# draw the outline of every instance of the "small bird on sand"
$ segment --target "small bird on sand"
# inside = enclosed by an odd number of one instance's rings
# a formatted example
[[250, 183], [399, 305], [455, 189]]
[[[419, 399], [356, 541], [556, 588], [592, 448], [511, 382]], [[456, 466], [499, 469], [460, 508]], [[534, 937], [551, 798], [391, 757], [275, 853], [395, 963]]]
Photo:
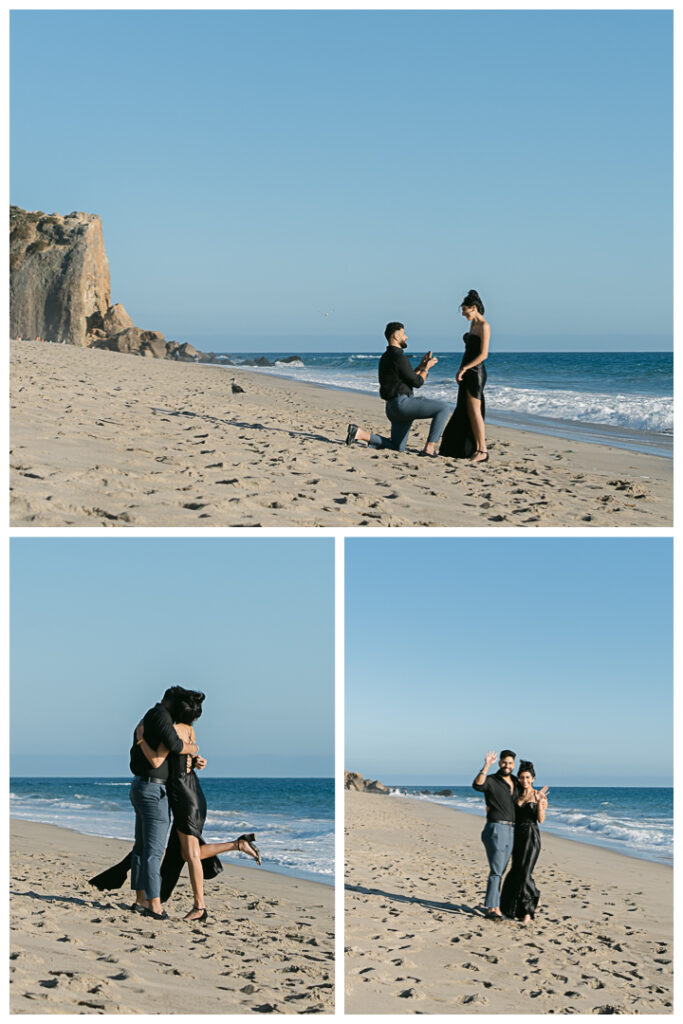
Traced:
[[233, 377], [231, 385], [232, 393], [235, 394], [246, 393], [244, 388], [239, 385], [235, 383], [235, 379]]

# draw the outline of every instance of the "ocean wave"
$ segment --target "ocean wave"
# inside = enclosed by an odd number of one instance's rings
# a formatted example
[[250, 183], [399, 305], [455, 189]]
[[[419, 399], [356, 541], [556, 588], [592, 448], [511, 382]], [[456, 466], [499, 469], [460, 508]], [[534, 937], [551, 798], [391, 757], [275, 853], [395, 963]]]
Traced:
[[[502, 411], [524, 416], [532, 416], [670, 435], [673, 431], [673, 397], [639, 394], [609, 394], [605, 392], [588, 392], [557, 388], [531, 388], [489, 383], [486, 392], [489, 412]], [[377, 395], [379, 388], [374, 367], [371, 372], [353, 372], [353, 368], [313, 366], [300, 367], [304, 371], [290, 374], [299, 381]], [[432, 377], [424, 391], [426, 396], [456, 403], [458, 386], [454, 376], [442, 378]], [[288, 377], [290, 365], [277, 363], [275, 367], [254, 369], [261, 373]], [[353, 360], [377, 360], [375, 355], [356, 355]]]
[[515, 388], [501, 385], [493, 385], [486, 390], [490, 408], [546, 417], [668, 434], [673, 432], [673, 397], [657, 396], [576, 392], [567, 390]]
[[295, 360], [282, 361], [278, 360], [274, 361], [274, 366], [279, 368], [283, 367], [288, 368], [303, 368], [305, 365], [303, 361], [300, 358]]

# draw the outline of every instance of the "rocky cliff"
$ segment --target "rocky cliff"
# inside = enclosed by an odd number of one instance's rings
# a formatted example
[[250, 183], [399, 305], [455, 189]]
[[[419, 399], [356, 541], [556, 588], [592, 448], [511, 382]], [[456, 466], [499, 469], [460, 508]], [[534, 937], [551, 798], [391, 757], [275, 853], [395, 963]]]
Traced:
[[10, 207], [10, 332], [13, 337], [42, 338], [85, 346], [90, 343], [87, 337], [88, 319], [95, 314], [106, 314], [110, 304], [110, 275], [104, 245], [100, 218], [94, 215], [74, 212], [65, 217], [21, 210], [17, 207]]
[[[156, 358], [166, 358], [188, 362], [215, 362], [218, 358], [212, 353], [203, 353], [187, 342], [167, 341], [161, 332], [137, 328], [121, 303], [111, 305], [109, 267], [104, 245], [101, 219], [97, 215], [74, 211], [66, 216], [26, 210], [10, 206], [10, 337], [68, 343], [84, 347], [92, 347]], [[234, 363], [229, 357], [221, 356], [218, 361], [227, 365], [274, 366], [268, 358], [242, 359]], [[282, 362], [303, 365], [300, 356], [288, 356]]]
[[10, 209], [10, 336], [16, 338], [39, 338], [86, 347], [96, 347], [158, 358], [171, 358], [192, 361], [205, 357], [190, 345], [165, 341], [163, 333], [137, 328], [121, 303], [111, 305], [109, 267], [104, 245], [101, 220], [94, 214], [74, 212], [64, 216], [24, 210], [13, 205]]

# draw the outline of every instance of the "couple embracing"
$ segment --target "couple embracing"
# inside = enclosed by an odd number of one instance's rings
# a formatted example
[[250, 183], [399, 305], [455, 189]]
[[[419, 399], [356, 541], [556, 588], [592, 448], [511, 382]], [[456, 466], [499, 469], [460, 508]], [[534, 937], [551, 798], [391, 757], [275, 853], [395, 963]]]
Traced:
[[[520, 761], [518, 775], [514, 775], [516, 754], [507, 748], [500, 753], [497, 772], [489, 776], [488, 772], [498, 756], [493, 750], [486, 754], [484, 765], [473, 781], [473, 788], [485, 795], [487, 821], [481, 836], [490, 869], [485, 897], [486, 917], [496, 921], [511, 917], [527, 925], [534, 916], [539, 899], [539, 893], [532, 874], [541, 849], [539, 825], [543, 823], [548, 804], [546, 785], [539, 790], [534, 789], [535, 769], [531, 761]], [[511, 856], [513, 861], [501, 888], [501, 880]]]
[[[205, 694], [174, 685], [166, 690], [161, 701], [148, 710], [136, 728], [130, 754], [130, 769], [134, 777], [130, 790], [130, 799], [135, 811], [135, 842], [132, 850], [120, 863], [91, 879], [89, 883], [100, 889], [121, 888], [130, 869], [135, 901], [130, 909], [159, 920], [169, 918], [162, 906], [173, 890], [183, 866], [187, 862], [193, 895], [193, 906], [184, 919], [194, 921], [207, 919], [203, 886], [204, 878], [212, 878], [222, 870], [218, 854], [234, 851], [243, 852], [261, 864], [261, 859], [253, 833], [239, 836], [236, 840], [207, 844], [201, 837], [207, 814], [207, 803], [196, 773], [206, 767], [207, 761], [199, 754], [194, 724], [201, 715]], [[173, 827], [166, 845], [171, 812], [173, 816]]]

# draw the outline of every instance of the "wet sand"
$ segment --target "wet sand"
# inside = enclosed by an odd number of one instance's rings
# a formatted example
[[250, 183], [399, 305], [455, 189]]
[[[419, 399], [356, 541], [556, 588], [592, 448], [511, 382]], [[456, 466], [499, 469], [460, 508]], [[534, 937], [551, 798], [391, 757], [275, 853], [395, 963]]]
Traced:
[[334, 1005], [333, 887], [224, 862], [224, 873], [206, 885], [207, 923], [182, 921], [192, 904], [186, 869], [166, 907], [171, 919], [160, 923], [129, 910], [133, 898], [128, 888], [102, 893], [87, 884], [88, 877], [123, 858], [131, 843], [88, 836], [47, 825], [15, 819], [11, 823], [10, 978], [10, 1012], [30, 1014], [72, 1014], [91, 1013], [138, 1014], [333, 1013]]
[[528, 927], [512, 921], [493, 923], [483, 919], [482, 908], [488, 870], [480, 836], [485, 819], [415, 800], [346, 791], [345, 1004], [346, 1013], [513, 1014], [577, 1013], [663, 1014], [672, 1012], [672, 868], [632, 858], [604, 849], [542, 834], [542, 851], [533, 876], [542, 896], [535, 920]]
[[[300, 527], [615, 526], [672, 526], [672, 460], [490, 425], [490, 462], [475, 467], [464, 460], [418, 458], [429, 427], [424, 421], [414, 425], [405, 454], [343, 445], [349, 420], [387, 433], [382, 402], [373, 396], [337, 391], [233, 368], [177, 363], [32, 341], [11, 342], [11, 525], [16, 526]], [[229, 384], [234, 375], [247, 393], [233, 396]]]

